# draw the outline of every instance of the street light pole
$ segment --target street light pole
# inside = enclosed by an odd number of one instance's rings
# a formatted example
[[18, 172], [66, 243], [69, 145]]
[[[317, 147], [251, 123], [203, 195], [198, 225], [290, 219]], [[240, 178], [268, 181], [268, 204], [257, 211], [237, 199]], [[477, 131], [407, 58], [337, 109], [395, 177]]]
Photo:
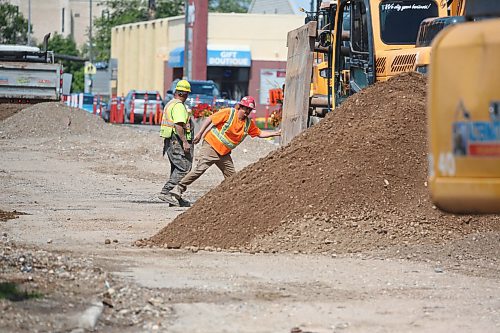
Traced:
[[[89, 0], [89, 61], [92, 65], [93, 61], [92, 36], [92, 0]], [[90, 82], [89, 89], [88, 88], [89, 93], [92, 93], [92, 76], [90, 73], [88, 76]]]
[[27, 43], [29, 47], [31, 44], [31, 0], [29, 0], [28, 5], [28, 32], [27, 36], [28, 40]]
[[89, 40], [89, 60], [92, 64], [93, 61], [92, 46], [92, 0], [89, 0]]
[[190, 46], [189, 25], [189, 13], [190, 15], [189, 4], [190, 6], [189, 0], [185, 0], [185, 16], [184, 21], [185, 25], [184, 30], [185, 35], [184, 46], [184, 55], [183, 74], [183, 78], [186, 79], [190, 79], [189, 66], [189, 54]]

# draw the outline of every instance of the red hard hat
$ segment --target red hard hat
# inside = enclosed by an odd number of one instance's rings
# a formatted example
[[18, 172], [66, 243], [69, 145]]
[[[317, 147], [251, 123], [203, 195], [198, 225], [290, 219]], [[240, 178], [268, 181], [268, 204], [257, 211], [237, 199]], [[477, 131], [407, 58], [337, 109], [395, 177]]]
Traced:
[[249, 96], [244, 96], [238, 104], [242, 105], [243, 106], [248, 107], [252, 109], [255, 109], [255, 101], [253, 97]]

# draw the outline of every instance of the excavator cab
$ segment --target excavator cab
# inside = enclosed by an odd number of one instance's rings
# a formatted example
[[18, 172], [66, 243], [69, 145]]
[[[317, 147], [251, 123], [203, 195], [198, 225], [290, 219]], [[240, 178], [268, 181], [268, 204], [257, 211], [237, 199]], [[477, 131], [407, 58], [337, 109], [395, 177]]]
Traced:
[[[335, 100], [338, 105], [349, 96], [378, 81], [383, 81], [400, 73], [410, 71], [414, 69], [417, 56], [415, 46], [418, 30], [422, 21], [430, 17], [441, 17], [447, 15], [446, 2], [433, 0], [340, 0], [337, 12], [337, 26], [343, 26], [344, 20], [349, 19], [349, 32], [344, 32], [337, 28], [335, 36], [335, 68], [334, 81]], [[345, 89], [346, 82], [343, 80], [348, 77], [349, 89]], [[351, 13], [347, 17], [343, 14], [347, 12]], [[349, 71], [349, 75], [345, 75], [345, 71]]]
[[317, 28], [311, 86], [310, 93], [308, 125], [311, 126], [325, 116], [332, 108], [332, 102], [329, 97], [331, 97], [331, 54], [333, 42], [333, 33], [335, 26], [335, 22], [337, 3], [322, 3], [318, 5], [318, 10], [316, 14]]
[[418, 55], [416, 60], [415, 69], [418, 72], [422, 74], [427, 74], [428, 70], [428, 66], [430, 62], [431, 44], [440, 31], [447, 27], [455, 24], [465, 22], [465, 16], [450, 16], [448, 17], [442, 17], [428, 18], [421, 23], [417, 37], [416, 45], [415, 45], [418, 50]]

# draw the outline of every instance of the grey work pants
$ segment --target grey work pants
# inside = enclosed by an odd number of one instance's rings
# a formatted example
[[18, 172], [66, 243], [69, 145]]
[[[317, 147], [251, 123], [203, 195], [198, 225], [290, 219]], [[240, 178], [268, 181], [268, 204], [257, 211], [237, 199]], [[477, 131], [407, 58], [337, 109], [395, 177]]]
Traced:
[[161, 191], [162, 194], [166, 194], [177, 185], [184, 176], [191, 170], [193, 157], [194, 147], [195, 146], [191, 145], [191, 149], [189, 154], [185, 153], [180, 142], [174, 135], [171, 139], [165, 139], [164, 146], [164, 152], [167, 156], [170, 162], [170, 174], [169, 178], [163, 187]]
[[234, 166], [233, 161], [230, 154], [224, 155], [223, 156], [219, 155], [211, 145], [204, 141], [200, 150], [199, 151], [199, 159], [197, 164], [195, 168], [188, 173], [178, 184], [178, 186], [183, 193], [185, 191], [187, 186], [191, 184], [203, 174], [210, 166], [214, 164], [222, 171], [224, 178], [227, 178], [235, 174], [235, 170]]

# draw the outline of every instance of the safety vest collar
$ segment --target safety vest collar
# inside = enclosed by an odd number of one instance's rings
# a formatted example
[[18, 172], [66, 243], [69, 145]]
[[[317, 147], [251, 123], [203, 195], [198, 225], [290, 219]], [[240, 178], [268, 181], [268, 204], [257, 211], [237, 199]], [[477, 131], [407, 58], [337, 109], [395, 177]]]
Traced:
[[218, 140], [225, 146], [229, 149], [234, 149], [246, 138], [251, 122], [250, 118], [246, 118], [245, 122], [244, 131], [243, 135], [238, 142], [231, 140], [226, 134], [227, 130], [231, 127], [237, 116], [237, 111], [233, 108], [231, 108], [230, 114], [228, 119], [219, 131], [216, 127], [212, 127], [211, 131]]

